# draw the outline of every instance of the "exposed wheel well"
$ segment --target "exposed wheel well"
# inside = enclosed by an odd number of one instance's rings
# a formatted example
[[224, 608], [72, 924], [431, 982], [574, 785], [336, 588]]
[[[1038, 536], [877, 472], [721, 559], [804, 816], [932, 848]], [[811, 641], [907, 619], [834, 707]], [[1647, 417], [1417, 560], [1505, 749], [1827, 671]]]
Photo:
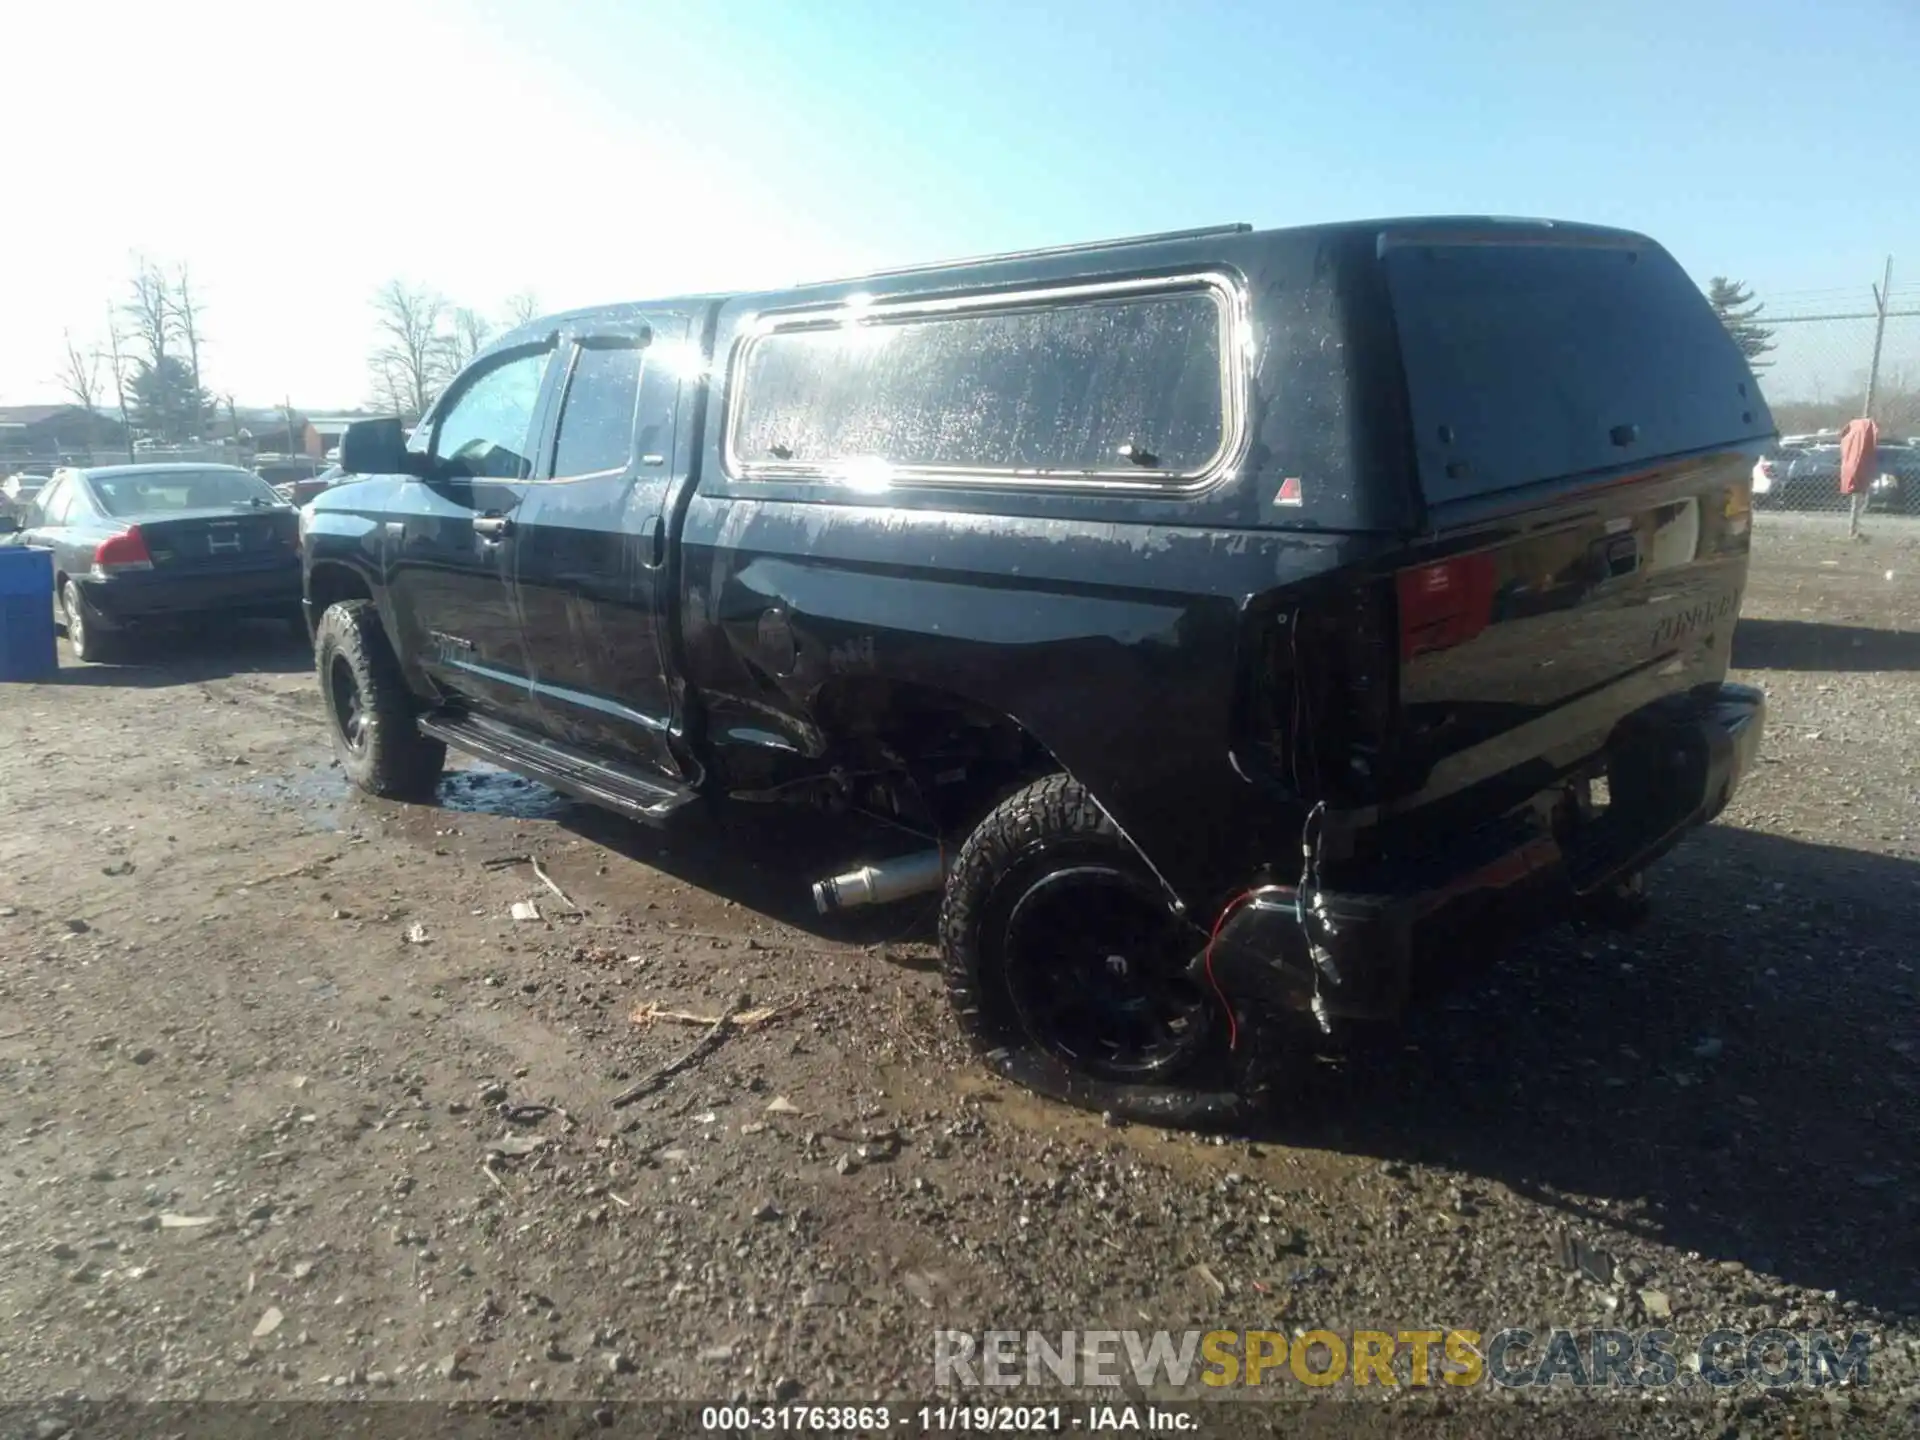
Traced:
[[307, 578], [307, 595], [315, 624], [330, 605], [346, 600], [372, 600], [374, 596], [370, 585], [358, 571], [344, 564], [328, 562], [314, 565]]
[[832, 681], [815, 696], [812, 715], [837, 758], [870, 779], [859, 802], [869, 806], [885, 803], [899, 818], [931, 823], [945, 837], [963, 837], [1005, 794], [1061, 767], [1044, 745], [1016, 719], [940, 689], [907, 682], [862, 678]]

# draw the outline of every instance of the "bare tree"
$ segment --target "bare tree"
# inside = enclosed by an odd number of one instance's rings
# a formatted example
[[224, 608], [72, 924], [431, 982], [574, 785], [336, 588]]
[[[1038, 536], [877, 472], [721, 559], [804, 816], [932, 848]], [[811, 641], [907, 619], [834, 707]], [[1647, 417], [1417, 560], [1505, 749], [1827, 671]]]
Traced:
[[453, 310], [451, 331], [448, 342], [449, 372], [456, 372], [474, 359], [492, 337], [493, 325], [480, 313], [468, 307], [458, 307]]
[[[169, 302], [178, 334], [186, 346], [188, 363], [196, 405], [204, 394], [200, 364], [200, 348], [202, 337], [199, 324], [201, 307], [191, 283], [187, 265], [181, 264], [177, 269]], [[197, 414], [195, 429], [201, 428], [207, 417]]]
[[62, 387], [76, 405], [95, 414], [99, 391], [99, 366], [101, 357], [97, 347], [90, 351], [84, 351], [75, 343], [69, 330], [63, 333], [65, 351], [63, 366], [58, 378]]
[[131, 281], [132, 297], [123, 309], [132, 327], [132, 339], [144, 353], [136, 358], [151, 369], [160, 369], [169, 353], [170, 343], [178, 333], [174, 302], [171, 286], [159, 266], [148, 260], [139, 258]]
[[449, 337], [444, 327], [448, 304], [437, 292], [396, 279], [381, 287], [374, 300], [379, 341], [369, 360], [375, 390], [387, 407], [410, 421], [419, 419], [446, 378]]
[[124, 357], [118, 318], [110, 304], [108, 310], [108, 333], [110, 348], [109, 352], [115, 399], [118, 407], [129, 461], [134, 459], [134, 437], [128, 401], [128, 378]]
[[538, 299], [532, 291], [528, 289], [508, 298], [505, 307], [508, 327], [515, 327], [529, 323], [540, 313]]

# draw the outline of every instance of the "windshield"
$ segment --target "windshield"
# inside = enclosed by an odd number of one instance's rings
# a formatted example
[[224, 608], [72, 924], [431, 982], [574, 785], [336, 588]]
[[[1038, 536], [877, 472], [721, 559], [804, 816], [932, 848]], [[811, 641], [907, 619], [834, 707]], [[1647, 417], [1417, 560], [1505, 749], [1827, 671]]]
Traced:
[[240, 471], [208, 470], [89, 476], [89, 481], [105, 512], [112, 517], [170, 513], [235, 506], [276, 506], [282, 503], [269, 486], [254, 475]]

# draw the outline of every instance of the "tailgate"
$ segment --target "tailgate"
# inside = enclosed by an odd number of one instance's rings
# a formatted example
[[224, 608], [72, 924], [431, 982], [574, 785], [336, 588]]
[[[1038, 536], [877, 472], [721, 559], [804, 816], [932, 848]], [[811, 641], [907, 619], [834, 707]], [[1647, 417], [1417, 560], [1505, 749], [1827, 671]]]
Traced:
[[1475, 230], [1382, 237], [1380, 255], [1400, 343], [1419, 486], [1429, 533], [1392, 576], [1398, 647], [1390, 792], [1380, 798], [1425, 804], [1484, 785], [1480, 802], [1541, 788], [1598, 751], [1619, 719], [1663, 696], [1715, 683], [1725, 676], [1748, 563], [1752, 467], [1772, 439], [1773, 423], [1745, 362], [1696, 286], [1658, 245], [1617, 232], [1492, 225]]

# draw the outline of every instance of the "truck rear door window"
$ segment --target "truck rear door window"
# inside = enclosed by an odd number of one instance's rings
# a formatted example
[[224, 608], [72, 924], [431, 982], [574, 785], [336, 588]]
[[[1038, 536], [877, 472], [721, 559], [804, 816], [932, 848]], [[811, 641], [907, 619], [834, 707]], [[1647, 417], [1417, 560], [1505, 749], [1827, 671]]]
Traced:
[[633, 341], [588, 343], [579, 348], [568, 381], [560, 418], [552, 473], [557, 479], [624, 470], [631, 458], [634, 420], [643, 353]]
[[1770, 432], [1771, 423], [1740, 355], [1696, 286], [1670, 256], [1651, 245], [1493, 241], [1394, 246], [1382, 256], [1402, 349], [1423, 492], [1435, 504], [1699, 450]]
[[907, 306], [835, 311], [832, 317], [781, 322], [749, 339], [737, 355], [728, 448], [731, 470], [746, 477], [801, 476], [858, 482], [864, 477], [932, 482], [980, 480], [1107, 481], [1151, 487], [1184, 485], [1206, 476], [1228, 449], [1232, 413], [1225, 300], [1212, 284], [1190, 284], [1146, 293], [1084, 295], [932, 309]]

